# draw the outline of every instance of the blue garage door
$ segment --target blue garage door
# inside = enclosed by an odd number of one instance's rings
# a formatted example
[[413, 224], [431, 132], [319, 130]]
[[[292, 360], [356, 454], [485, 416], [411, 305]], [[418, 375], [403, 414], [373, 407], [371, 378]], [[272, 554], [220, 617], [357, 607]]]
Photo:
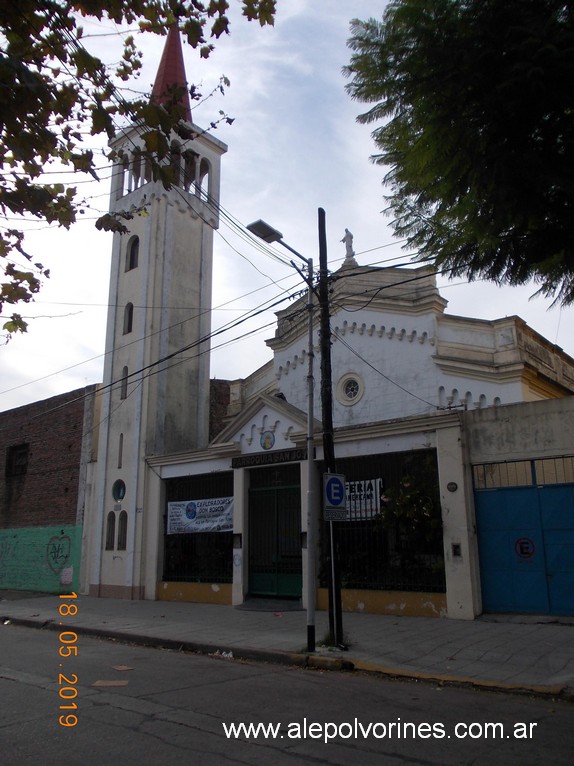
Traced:
[[[474, 466], [476, 515], [478, 536], [483, 606], [484, 611], [569, 615], [574, 615], [574, 482], [563, 481], [570, 478], [570, 460], [574, 471], [574, 458], [559, 458], [490, 465]], [[507, 486], [511, 482], [522, 483], [524, 486]]]

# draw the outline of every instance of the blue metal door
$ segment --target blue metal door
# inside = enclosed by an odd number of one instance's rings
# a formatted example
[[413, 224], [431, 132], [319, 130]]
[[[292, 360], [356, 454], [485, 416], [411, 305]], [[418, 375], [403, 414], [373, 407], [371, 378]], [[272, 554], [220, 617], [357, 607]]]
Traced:
[[546, 566], [536, 487], [525, 487], [521, 488], [485, 490], [475, 494], [475, 503], [477, 522], [483, 605], [484, 611], [547, 613], [549, 608], [546, 580]]
[[562, 615], [574, 615], [574, 486], [545, 486], [539, 490], [539, 499], [542, 525], [544, 533], [548, 592], [551, 614]]
[[550, 614], [574, 614], [574, 487], [570, 485], [556, 486], [534, 486], [476, 491], [475, 498], [483, 604], [484, 611]]

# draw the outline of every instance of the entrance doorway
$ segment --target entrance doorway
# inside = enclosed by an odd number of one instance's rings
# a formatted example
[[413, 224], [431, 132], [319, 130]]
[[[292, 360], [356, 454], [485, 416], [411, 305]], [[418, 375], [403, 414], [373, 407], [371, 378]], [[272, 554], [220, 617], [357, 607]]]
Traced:
[[249, 595], [290, 598], [301, 598], [302, 588], [301, 517], [299, 464], [253, 470], [250, 477], [249, 506]]

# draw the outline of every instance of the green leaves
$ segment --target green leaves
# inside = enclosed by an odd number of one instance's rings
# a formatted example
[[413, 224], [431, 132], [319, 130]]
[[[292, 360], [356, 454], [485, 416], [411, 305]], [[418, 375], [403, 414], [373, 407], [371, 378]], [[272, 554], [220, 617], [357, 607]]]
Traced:
[[250, 20], [258, 19], [261, 26], [270, 25], [274, 25], [274, 18], [276, 10], [276, 0], [246, 0], [243, 3], [243, 14]]
[[[4, 313], [5, 306], [11, 306], [20, 303], [29, 303], [40, 289], [42, 276], [48, 277], [49, 273], [39, 264], [34, 264], [35, 271], [19, 268], [13, 263], [6, 261], [4, 268], [4, 276], [0, 284], [0, 314]], [[0, 257], [14, 248], [29, 261], [30, 257], [22, 249], [22, 234], [13, 230], [9, 230], [0, 237]], [[3, 323], [2, 328], [6, 333], [8, 341], [13, 332], [26, 332], [27, 324], [19, 313], [13, 312], [8, 320]]]
[[86, 76], [90, 79], [95, 78], [103, 65], [100, 59], [88, 53], [88, 52], [83, 46], [79, 46], [72, 51], [71, 58], [76, 67], [76, 76], [79, 78]]
[[557, 0], [436, 0], [432, 4], [413, 0], [397, 0], [389, 5], [382, 21], [353, 21], [349, 46], [353, 53], [345, 72], [350, 79], [347, 89], [353, 98], [373, 106], [357, 119], [376, 126], [372, 136], [380, 152], [373, 160], [389, 169], [384, 179], [390, 192], [387, 197], [396, 233], [408, 239], [407, 246], [456, 276], [483, 277], [500, 283], [519, 284], [533, 278], [540, 284], [540, 291], [565, 304], [574, 302], [574, 93], [568, 84], [574, 79], [574, 16], [570, 8]]
[[[167, 189], [172, 182], [172, 170], [165, 162], [173, 132], [182, 135], [189, 130], [182, 121], [181, 93], [174, 92], [162, 106], [127, 99], [118, 88], [113, 76], [125, 81], [141, 69], [141, 56], [131, 35], [126, 35], [121, 63], [109, 68], [88, 49], [89, 41], [78, 22], [81, 17], [110, 20], [119, 25], [139, 25], [144, 32], [166, 35], [170, 24], [177, 23], [192, 48], [197, 49], [201, 57], [208, 57], [215, 47], [206, 41], [229, 33], [228, 0], [128, 0], [76, 0], [72, 4], [17, 2], [0, 3], [0, 32], [3, 42], [0, 53], [0, 211], [6, 216], [32, 217], [65, 227], [72, 225], [83, 202], [77, 199], [75, 187], [44, 183], [43, 173], [48, 163], [97, 178], [94, 153], [83, 145], [84, 136], [105, 134], [111, 141], [127, 121], [140, 127], [154, 180], [160, 180]], [[14, 265], [16, 255], [33, 262], [23, 247], [24, 233], [16, 228], [0, 232], [0, 255], [4, 276], [0, 296], [0, 313], [3, 306], [29, 301], [40, 288], [40, 279], [48, 274], [39, 264], [37, 272], [16, 269]], [[259, 20], [261, 25], [274, 23], [275, 1], [243, 2], [244, 15], [250, 20]], [[96, 224], [99, 229], [126, 232], [125, 219], [103, 215]], [[26, 324], [20, 315], [14, 314], [3, 326], [8, 333], [25, 330]]]
[[144, 141], [147, 152], [160, 160], [165, 158], [169, 152], [169, 143], [165, 135], [163, 135], [159, 130], [149, 130], [142, 134], [141, 137]]
[[394, 529], [398, 538], [403, 540], [405, 552], [413, 546], [420, 549], [421, 544], [440, 546], [442, 535], [442, 518], [436, 462], [434, 457], [424, 453], [419, 456], [407, 458], [400, 481], [395, 485], [386, 490], [378, 522], [388, 529]]

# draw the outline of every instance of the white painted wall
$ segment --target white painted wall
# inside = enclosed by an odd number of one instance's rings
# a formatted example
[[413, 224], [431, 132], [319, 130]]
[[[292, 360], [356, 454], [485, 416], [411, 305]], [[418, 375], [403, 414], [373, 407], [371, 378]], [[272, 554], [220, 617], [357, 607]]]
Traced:
[[[451, 321], [444, 326], [435, 313], [418, 313], [408, 316], [403, 312], [377, 311], [373, 309], [361, 311], [357, 322], [357, 314], [346, 310], [337, 311], [330, 321], [334, 340], [331, 348], [333, 395], [333, 415], [335, 428], [411, 416], [449, 408], [470, 409], [523, 400], [522, 365], [517, 365], [503, 376], [499, 374], [492, 358], [497, 348], [494, 327], [487, 323], [465, 325], [457, 334]], [[305, 337], [301, 335], [289, 344], [275, 350], [274, 367], [279, 389], [290, 403], [305, 411], [307, 406], [307, 353]], [[345, 403], [343, 397], [337, 396], [338, 384], [344, 375], [355, 373], [365, 387], [362, 396], [351, 404]], [[315, 417], [321, 418], [321, 406], [319, 392], [320, 370], [320, 350], [317, 332], [314, 345], [315, 357]], [[437, 361], [438, 346], [448, 356], [450, 344], [456, 342], [459, 359], [452, 363]], [[465, 359], [472, 360], [474, 356], [476, 364], [465, 369]], [[513, 353], [518, 356], [518, 350], [514, 346]], [[443, 328], [447, 337], [442, 339]]]

